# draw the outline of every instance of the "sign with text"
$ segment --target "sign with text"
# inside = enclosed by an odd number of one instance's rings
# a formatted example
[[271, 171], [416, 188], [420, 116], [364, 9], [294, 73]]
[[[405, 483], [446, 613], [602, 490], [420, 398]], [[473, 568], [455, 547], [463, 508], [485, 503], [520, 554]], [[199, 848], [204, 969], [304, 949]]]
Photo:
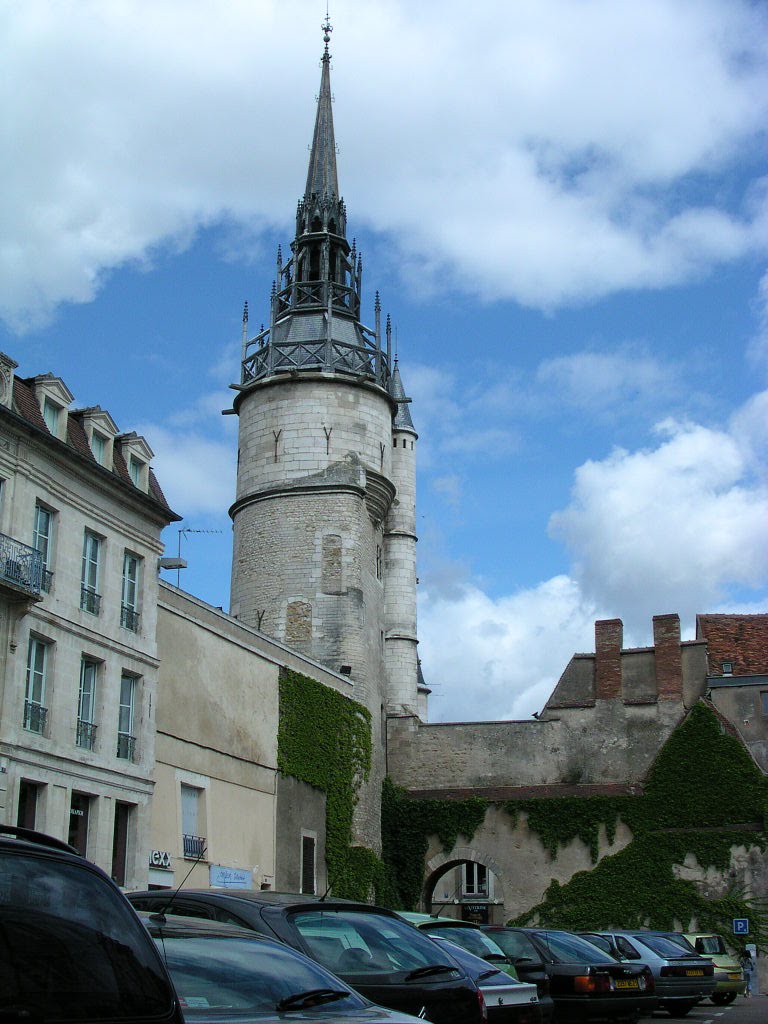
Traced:
[[249, 889], [253, 888], [253, 874], [251, 870], [215, 865], [211, 865], [209, 871], [209, 879], [211, 887]]
[[733, 933], [736, 935], [745, 935], [749, 934], [749, 919], [743, 918], [733, 919]]

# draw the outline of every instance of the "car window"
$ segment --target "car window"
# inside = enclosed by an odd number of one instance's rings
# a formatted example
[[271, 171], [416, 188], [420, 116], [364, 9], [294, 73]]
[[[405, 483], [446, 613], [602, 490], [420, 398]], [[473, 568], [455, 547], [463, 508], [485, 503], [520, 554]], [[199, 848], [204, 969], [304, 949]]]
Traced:
[[554, 931], [542, 931], [536, 933], [538, 941], [547, 949], [552, 959], [558, 962], [564, 963], [602, 961], [614, 959], [611, 955], [598, 948], [588, 941], [579, 937], [566, 932]]
[[699, 937], [695, 941], [695, 949], [699, 954], [708, 955], [723, 955], [727, 953], [724, 943], [721, 937], [717, 935]]
[[610, 953], [612, 952], [612, 945], [611, 940], [603, 936], [588, 933], [584, 937], [603, 951]]
[[687, 950], [677, 943], [664, 936], [643, 933], [634, 936], [637, 940], [645, 945], [662, 957], [678, 959], [696, 956], [693, 950]]
[[491, 933], [493, 938], [508, 957], [514, 960], [524, 959], [536, 962], [541, 962], [541, 955], [529, 939], [524, 933], [511, 930], [505, 930]]
[[318, 964], [308, 960], [288, 947], [282, 947], [276, 943], [264, 943], [246, 936], [190, 935], [173, 935], [173, 929], [166, 930], [161, 927], [153, 930], [155, 941], [162, 951], [187, 1019], [200, 1015], [209, 1017], [210, 1010], [275, 1012], [281, 1001], [310, 991], [327, 990], [344, 994], [326, 1005], [346, 1009], [363, 1007], [366, 1002]]
[[0, 1017], [4, 1006], [22, 1010], [33, 1019], [75, 1021], [163, 1018], [174, 1012], [173, 994], [144, 928], [116, 889], [87, 867], [37, 856], [16, 853], [3, 859], [0, 874]]
[[506, 955], [496, 942], [491, 939], [488, 935], [478, 929], [444, 926], [422, 928], [428, 935], [447, 939], [479, 957], [484, 958], [491, 956], [502, 957], [506, 959]]
[[642, 959], [640, 952], [632, 944], [629, 940], [622, 936], [618, 936], [616, 939], [616, 944], [619, 951], [626, 959], [633, 960], [638, 960]]
[[425, 935], [403, 921], [379, 914], [335, 910], [299, 912], [291, 915], [291, 920], [312, 955], [332, 971], [341, 974], [369, 974], [390, 975], [410, 972], [424, 966], [435, 965], [454, 966], [449, 957]]

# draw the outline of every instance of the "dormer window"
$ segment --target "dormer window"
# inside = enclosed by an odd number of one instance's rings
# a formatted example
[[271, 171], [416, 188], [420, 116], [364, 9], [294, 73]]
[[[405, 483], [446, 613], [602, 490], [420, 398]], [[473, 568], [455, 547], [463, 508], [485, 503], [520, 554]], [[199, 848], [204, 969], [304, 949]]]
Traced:
[[54, 436], [58, 436], [58, 427], [61, 408], [49, 399], [45, 397], [43, 407], [43, 417], [50, 433]]
[[94, 457], [98, 464], [104, 466], [106, 463], [107, 438], [94, 430], [91, 440], [91, 446]]
[[138, 488], [143, 488], [143, 477], [145, 466], [145, 464], [134, 456], [129, 456], [128, 464], [129, 474], [134, 485]]

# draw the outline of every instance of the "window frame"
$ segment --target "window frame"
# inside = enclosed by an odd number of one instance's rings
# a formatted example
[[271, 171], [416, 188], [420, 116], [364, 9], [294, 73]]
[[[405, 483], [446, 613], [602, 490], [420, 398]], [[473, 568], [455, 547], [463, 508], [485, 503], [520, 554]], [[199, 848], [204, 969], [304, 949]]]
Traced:
[[96, 720], [100, 662], [93, 658], [82, 654], [81, 659], [77, 714], [76, 745], [83, 749], [94, 750], [97, 725]]
[[[143, 558], [134, 552], [124, 549], [121, 589], [121, 626], [134, 632], [138, 632], [140, 617], [141, 589]], [[131, 563], [135, 571], [132, 576], [128, 570]]]
[[[38, 499], [35, 503], [35, 510], [33, 524], [32, 547], [41, 554], [41, 589], [46, 593], [50, 592], [55, 543], [55, 527], [56, 511], [46, 504]], [[40, 522], [41, 516], [47, 517], [47, 531], [40, 530]]]
[[[135, 740], [134, 727], [136, 711], [136, 697], [140, 677], [124, 670], [121, 674], [118, 713], [117, 748], [117, 757], [133, 762], [135, 753]], [[127, 702], [123, 699], [127, 688], [129, 697]], [[120, 743], [124, 736], [127, 742]], [[127, 729], [125, 728], [127, 714]]]
[[[25, 683], [25, 690], [23, 722], [25, 730], [41, 735], [45, 735], [48, 711], [45, 701], [49, 687], [51, 642], [31, 633], [28, 644]], [[31, 728], [29, 722], [37, 720], [40, 728]], [[42, 665], [38, 668], [38, 654], [42, 655]]]
[[98, 615], [100, 611], [101, 596], [99, 590], [102, 562], [103, 538], [94, 531], [86, 527], [84, 531], [83, 547], [81, 569], [81, 598], [80, 607], [91, 614]]

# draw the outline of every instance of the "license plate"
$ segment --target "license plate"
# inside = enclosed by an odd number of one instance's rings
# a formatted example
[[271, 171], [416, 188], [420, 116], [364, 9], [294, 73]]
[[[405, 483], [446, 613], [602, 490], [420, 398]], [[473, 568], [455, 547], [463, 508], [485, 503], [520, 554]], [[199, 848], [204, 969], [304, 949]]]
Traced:
[[739, 973], [729, 973], [728, 976], [728, 980], [733, 981], [740, 981], [741, 979], [741, 974]]
[[637, 979], [628, 979], [624, 980], [620, 979], [615, 981], [616, 989], [639, 989], [639, 984]]
[[694, 976], [698, 977], [699, 976], [703, 976], [704, 972], [700, 969], [690, 969], [685, 971], [686, 976], [692, 977]]

